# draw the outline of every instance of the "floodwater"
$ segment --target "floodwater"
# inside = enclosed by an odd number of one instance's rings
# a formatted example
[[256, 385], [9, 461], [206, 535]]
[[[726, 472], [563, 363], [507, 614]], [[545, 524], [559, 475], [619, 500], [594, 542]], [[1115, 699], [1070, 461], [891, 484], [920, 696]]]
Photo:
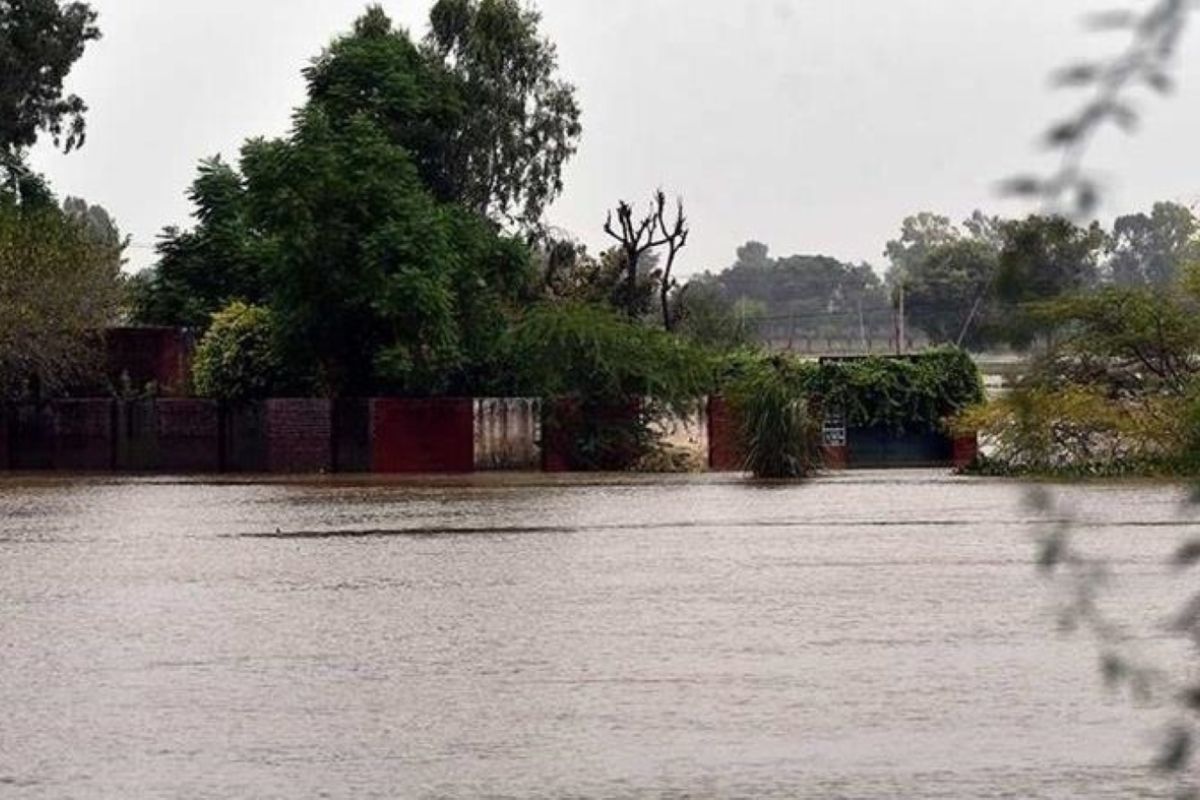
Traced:
[[[1056, 633], [1053, 587], [1036, 574], [1031, 513], [1015, 484], [952, 478], [933, 471], [836, 475], [802, 486], [765, 486], [719, 477], [600, 479], [490, 476], [459, 480], [248, 483], [157, 479], [0, 479], [0, 798], [969, 798], [1168, 797], [1172, 786], [1147, 769], [1170, 717], [1103, 690], [1091, 641]], [[1192, 655], [1161, 633], [1161, 622], [1183, 596], [1187, 581], [1162, 565], [1179, 542], [1200, 530], [1185, 514], [1180, 489], [1123, 485], [1067, 491], [1086, 527], [1079, 543], [1113, 565], [1108, 610], [1127, 625], [1144, 657], [1174, 664]]]

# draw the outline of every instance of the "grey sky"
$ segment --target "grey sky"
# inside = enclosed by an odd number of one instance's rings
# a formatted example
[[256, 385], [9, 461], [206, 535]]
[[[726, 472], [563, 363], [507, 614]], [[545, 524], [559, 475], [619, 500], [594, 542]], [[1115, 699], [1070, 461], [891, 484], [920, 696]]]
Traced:
[[[550, 220], [598, 248], [606, 209], [619, 197], [641, 200], [657, 186], [685, 196], [693, 225], [693, 244], [681, 266], [689, 273], [731, 264], [736, 246], [751, 238], [767, 242], [776, 254], [821, 253], [883, 266], [882, 249], [906, 214], [927, 208], [961, 218], [977, 207], [1008, 214], [1027, 210], [994, 197], [995, 180], [1039, 165], [1034, 136], [1068, 106], [1071, 94], [1047, 90], [1048, 71], [1075, 57], [1114, 49], [1124, 40], [1084, 33], [1080, 15], [1114, 5], [1105, 0], [541, 0], [545, 31], [559, 46], [562, 73], [578, 86], [585, 117], [582, 147], [566, 176], [567, 192], [550, 212]], [[220, 153], [232, 159], [247, 136], [284, 134], [292, 109], [303, 101], [302, 66], [364, 9], [366, 0], [93, 0], [105, 35], [77, 66], [70, 85], [90, 103], [88, 146], [67, 157], [41, 147], [34, 158], [60, 195], [76, 194], [107, 207], [138, 245], [130, 259], [137, 268], [153, 262], [150, 246], [163, 225], [189, 223], [185, 193], [199, 158]], [[1155, 199], [1200, 200], [1200, 178], [1188, 170], [1200, 119], [1197, 32], [1180, 59], [1181, 90], [1169, 101], [1147, 101], [1144, 130], [1134, 138], [1113, 135], [1099, 142], [1091, 161], [1112, 176], [1104, 211], [1110, 214], [1148, 206]], [[416, 35], [423, 35], [428, 0], [382, 0], [386, 9]]]

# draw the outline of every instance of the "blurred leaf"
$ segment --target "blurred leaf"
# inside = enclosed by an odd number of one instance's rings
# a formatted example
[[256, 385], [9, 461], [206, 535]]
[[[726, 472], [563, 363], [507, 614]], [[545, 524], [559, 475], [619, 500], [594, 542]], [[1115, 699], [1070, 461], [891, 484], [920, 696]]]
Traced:
[[1194, 685], [1184, 690], [1180, 695], [1179, 701], [1184, 707], [1192, 711], [1200, 712], [1200, 685]]
[[1196, 595], [1191, 598], [1171, 623], [1171, 628], [1177, 632], [1192, 632], [1196, 630], [1200, 619], [1200, 595]]
[[1200, 562], [1200, 540], [1193, 540], [1182, 545], [1173, 558], [1173, 564], [1180, 568], [1184, 568], [1192, 566]]
[[1060, 146], [1072, 143], [1077, 140], [1081, 132], [1079, 123], [1075, 121], [1068, 121], [1056, 125], [1049, 130], [1046, 135], [1046, 142], [1051, 146]]
[[1085, 26], [1092, 30], [1101, 31], [1107, 31], [1128, 29], [1134, 27], [1137, 22], [1137, 16], [1131, 11], [1123, 9], [1116, 9], [1108, 11], [1096, 12], [1086, 15], [1084, 19]]
[[1192, 733], [1185, 728], [1176, 728], [1171, 733], [1168, 740], [1156, 762], [1156, 767], [1160, 770], [1167, 772], [1178, 772], [1185, 768], [1191, 758], [1192, 748]]
[[1036, 195], [1042, 192], [1043, 188], [1043, 184], [1041, 180], [1035, 177], [1029, 176], [1019, 176], [1003, 181], [1000, 185], [1000, 191], [1006, 195], [1027, 196]]
[[1031, 511], [1042, 514], [1047, 513], [1053, 508], [1053, 497], [1050, 491], [1044, 486], [1037, 485], [1031, 487], [1025, 492], [1024, 499], [1024, 506]]
[[1170, 92], [1174, 89], [1174, 82], [1170, 77], [1163, 73], [1158, 71], [1154, 71], [1147, 74], [1145, 79], [1147, 84], [1156, 91], [1162, 94], [1166, 94]]
[[1061, 69], [1052, 76], [1051, 81], [1053, 85], [1061, 87], [1071, 87], [1084, 86], [1095, 82], [1101, 74], [1101, 67], [1094, 64], [1076, 64]]
[[1046, 538], [1042, 545], [1038, 561], [1039, 568], [1045, 573], [1053, 573], [1061, 563], [1065, 552], [1065, 542], [1063, 537], [1057, 533]]
[[1128, 674], [1128, 669], [1123, 659], [1118, 655], [1111, 653], [1103, 654], [1101, 665], [1101, 671], [1106, 687], [1110, 689], [1115, 689], [1119, 684]]

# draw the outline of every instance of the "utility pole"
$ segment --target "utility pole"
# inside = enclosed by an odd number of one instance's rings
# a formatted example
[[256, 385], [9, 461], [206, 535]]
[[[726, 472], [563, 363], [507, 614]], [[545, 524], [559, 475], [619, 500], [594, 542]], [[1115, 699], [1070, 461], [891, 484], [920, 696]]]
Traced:
[[905, 295], [905, 287], [903, 281], [898, 284], [897, 301], [897, 309], [895, 319], [896, 351], [896, 355], [905, 355], [907, 348], [906, 342]]

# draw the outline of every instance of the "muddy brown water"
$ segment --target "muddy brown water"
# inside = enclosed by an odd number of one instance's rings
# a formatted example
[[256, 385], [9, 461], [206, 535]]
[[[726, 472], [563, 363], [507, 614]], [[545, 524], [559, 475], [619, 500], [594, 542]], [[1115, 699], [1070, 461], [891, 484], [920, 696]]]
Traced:
[[[1055, 633], [1053, 590], [1034, 570], [1033, 519], [1016, 484], [953, 478], [934, 471], [837, 475], [800, 486], [759, 486], [729, 478], [560, 478], [505, 476], [437, 480], [217, 481], [200, 479], [0, 478], [0, 797], [29, 798], [620, 798], [1167, 797], [1172, 786], [1146, 769], [1169, 716], [1103, 691], [1090, 642]], [[1189, 584], [1162, 564], [1181, 539], [1200, 534], [1178, 488], [1123, 485], [1065, 490], [1086, 525], [1080, 541], [1114, 565], [1109, 610], [1129, 627], [1145, 657], [1175, 665], [1192, 656], [1159, 631]]]

